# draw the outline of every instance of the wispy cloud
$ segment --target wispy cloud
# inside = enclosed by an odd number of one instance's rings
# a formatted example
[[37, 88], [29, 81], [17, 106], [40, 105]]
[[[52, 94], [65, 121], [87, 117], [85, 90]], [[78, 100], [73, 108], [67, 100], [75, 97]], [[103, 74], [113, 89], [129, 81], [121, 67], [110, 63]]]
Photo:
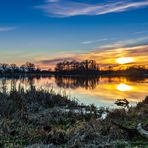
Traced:
[[143, 34], [148, 33], [148, 31], [136, 31], [138, 32], [134, 32], [134, 34]]
[[[63, 60], [71, 61], [73, 60], [80, 61], [88, 59], [93, 59], [97, 61], [101, 66], [101, 67], [105, 67], [109, 65], [118, 66], [116, 62], [116, 59], [122, 57], [133, 57], [135, 60], [133, 64], [142, 65], [148, 65], [148, 60], [147, 56], [148, 50], [148, 44], [147, 39], [148, 41], [148, 36], [145, 36], [134, 39], [136, 38], [131, 38], [126, 40], [122, 40], [114, 41], [113, 42], [109, 44], [101, 45], [84, 53], [75, 54], [77, 53], [66, 54], [66, 53], [50, 58], [47, 57], [42, 59], [41, 58], [40, 56], [36, 61], [38, 61], [38, 64], [44, 69], [48, 69], [50, 64], [50, 67], [54, 68], [57, 63], [60, 62], [65, 61]], [[88, 44], [90, 43], [85, 43]]]
[[66, 57], [68, 58], [64, 57], [66, 58], [58, 58], [47, 60], [43, 60], [39, 62], [46, 65], [47, 64], [55, 64], [59, 62], [63, 62], [65, 60], [69, 61], [76, 60], [72, 57]]
[[124, 40], [121, 40], [115, 41], [109, 44], [101, 45], [99, 47], [95, 47], [94, 50], [104, 49], [105, 50], [119, 48], [131, 47], [136, 45], [145, 44], [143, 43], [148, 44], [147, 39], [148, 41], [148, 36], [144, 36], [142, 37], [136, 38], [132, 38]]
[[14, 30], [18, 27], [0, 27], [0, 32], [5, 32]]
[[54, 3], [55, 2], [59, 2], [61, 0], [46, 0], [47, 4], [49, 2]]
[[48, 15], [48, 16], [53, 17], [68, 17], [82, 15], [101, 15], [110, 13], [114, 13], [126, 11], [143, 7], [147, 7], [148, 5], [148, 0], [133, 1], [125, 0], [118, 1], [118, 2], [113, 0], [109, 2], [104, 3], [102, 2], [96, 3], [94, 4], [86, 2], [88, 1], [82, 2], [75, 2], [71, 0], [46, 0], [45, 3], [45, 4], [39, 6], [35, 6], [35, 8], [40, 9]]
[[119, 48], [115, 48], [104, 50], [99, 50], [93, 51], [89, 53], [83, 54], [80, 56], [82, 60], [83, 59], [93, 59], [95, 60], [102, 65], [104, 65], [104, 66], [109, 64], [114, 65], [116, 65], [116, 59], [122, 57], [133, 57], [135, 60], [134, 64], [145, 65], [147, 65], [148, 63], [147, 55], [148, 51], [148, 45], [142, 45], [140, 46], [127, 47]]
[[83, 41], [82, 44], [91, 44], [100, 42], [105, 41], [109, 40], [106, 38], [101, 39], [95, 40]]
[[49, 65], [53, 68], [54, 68], [57, 63], [66, 60], [70, 61], [72, 60], [83, 61], [81, 60], [91, 59], [96, 60], [97, 63], [100, 64], [101, 67], [105, 67], [109, 65], [116, 66], [119, 68], [118, 66], [120, 66], [116, 63], [116, 59], [118, 58], [125, 57], [132, 57], [134, 60], [134, 62], [130, 64], [139, 65], [148, 65], [148, 60], [147, 56], [148, 50], [148, 45], [142, 45], [140, 46], [126, 47], [116, 48], [112, 46], [112, 48], [108, 49], [97, 50], [91, 51], [90, 52], [76, 55], [75, 54], [65, 57], [58, 57], [51, 59], [40, 60], [39, 62], [38, 62], [41, 67], [46, 67], [46, 65], [48, 69]]

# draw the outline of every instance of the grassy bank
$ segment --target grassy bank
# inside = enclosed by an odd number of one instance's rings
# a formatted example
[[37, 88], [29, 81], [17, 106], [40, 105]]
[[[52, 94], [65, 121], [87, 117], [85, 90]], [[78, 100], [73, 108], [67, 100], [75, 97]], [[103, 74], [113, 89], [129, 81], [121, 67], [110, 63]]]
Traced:
[[[103, 108], [97, 109], [94, 105], [89, 106], [81, 105], [75, 100], [71, 100], [65, 95], [56, 94], [53, 90], [49, 91], [41, 90], [36, 90], [33, 86], [27, 91], [20, 87], [18, 91], [13, 86], [11, 91], [7, 92], [5, 88], [0, 94], [0, 147], [35, 147], [39, 146], [54, 147], [111, 147], [132, 147], [136, 146], [141, 147], [146, 147], [148, 144], [147, 139], [138, 133], [133, 131], [140, 122], [143, 128], [148, 131], [148, 98], [147, 96], [143, 102], [138, 103], [136, 107], [130, 107], [128, 110], [123, 108], [121, 109], [108, 110]], [[104, 114], [107, 114], [106, 118], [102, 118]]]

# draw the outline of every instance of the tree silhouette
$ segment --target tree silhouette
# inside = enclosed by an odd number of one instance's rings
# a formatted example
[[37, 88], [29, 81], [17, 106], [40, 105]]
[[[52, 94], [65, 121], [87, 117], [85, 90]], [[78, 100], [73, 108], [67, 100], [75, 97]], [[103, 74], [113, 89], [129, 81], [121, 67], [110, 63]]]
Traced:
[[35, 69], [35, 65], [32, 63], [28, 62], [27, 61], [25, 65], [29, 72], [33, 72]]
[[9, 65], [5, 63], [1, 63], [0, 66], [4, 71], [7, 71], [7, 69]]
[[80, 62], [78, 62], [74, 60], [75, 61], [65, 61], [58, 63], [57, 64], [55, 70], [56, 72], [65, 73], [71, 73], [69, 74], [77, 73], [92, 72], [99, 72], [99, 65], [95, 62], [97, 61], [91, 60], [87, 60]]
[[12, 72], [16, 72], [16, 71], [18, 68], [16, 64], [10, 64], [10, 67]]

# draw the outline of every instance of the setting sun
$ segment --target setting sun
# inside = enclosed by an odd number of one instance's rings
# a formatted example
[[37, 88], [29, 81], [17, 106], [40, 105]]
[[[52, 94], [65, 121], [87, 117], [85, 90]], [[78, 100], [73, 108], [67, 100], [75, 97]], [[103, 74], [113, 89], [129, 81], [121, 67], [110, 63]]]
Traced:
[[125, 64], [134, 62], [134, 59], [130, 57], [122, 57], [124, 58], [120, 58], [116, 59], [116, 62], [119, 64]]

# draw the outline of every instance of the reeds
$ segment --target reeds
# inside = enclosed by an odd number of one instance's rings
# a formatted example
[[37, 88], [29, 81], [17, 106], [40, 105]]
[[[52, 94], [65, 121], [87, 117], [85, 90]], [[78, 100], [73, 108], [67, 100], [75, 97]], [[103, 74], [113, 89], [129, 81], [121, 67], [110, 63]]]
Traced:
[[[69, 99], [67, 95], [64, 92], [63, 95], [56, 93], [52, 89], [49, 91], [41, 89], [36, 89], [32, 84], [28, 90], [26, 90], [20, 86], [17, 89], [15, 84], [13, 84], [10, 91], [8, 92], [5, 86], [0, 93], [0, 147], [24, 147], [28, 145], [39, 144], [35, 146], [44, 145], [49, 145], [53, 147], [104, 147], [127, 146], [132, 145], [133, 141], [136, 142], [143, 141], [139, 144], [145, 145], [147, 144], [145, 139], [136, 135], [132, 138], [123, 130], [113, 124], [112, 121], [115, 121], [123, 125], [128, 127], [132, 127], [136, 126], [138, 122], [141, 122], [143, 126], [147, 131], [148, 127], [148, 117], [147, 119], [148, 111], [148, 96], [142, 103], [138, 103], [136, 107], [130, 107], [128, 110], [122, 109], [107, 110], [102, 108], [98, 109], [93, 105], [89, 106], [81, 105], [75, 100]], [[101, 116], [105, 111], [108, 114], [106, 118], [102, 119]]]

